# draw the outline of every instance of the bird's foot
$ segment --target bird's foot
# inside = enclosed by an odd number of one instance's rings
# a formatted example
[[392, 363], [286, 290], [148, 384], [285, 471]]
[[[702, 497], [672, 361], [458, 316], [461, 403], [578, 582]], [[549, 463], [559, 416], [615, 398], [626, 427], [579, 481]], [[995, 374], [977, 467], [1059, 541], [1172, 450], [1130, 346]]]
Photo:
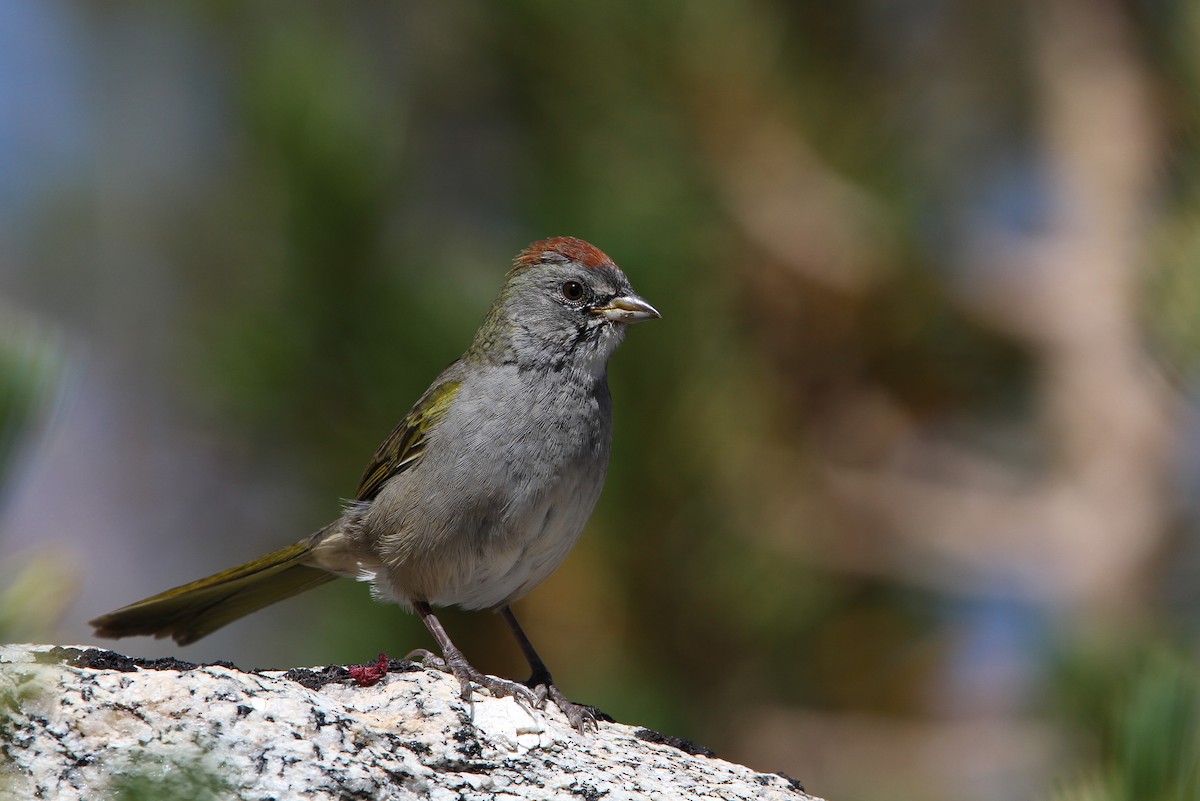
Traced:
[[[554, 683], [549, 675], [535, 675], [525, 682], [526, 686], [532, 689], [538, 700], [538, 708], [544, 708], [548, 699], [565, 715], [572, 727], [582, 734], [586, 734], [589, 728], [594, 731], [598, 730], [598, 711], [593, 707], [572, 703]], [[599, 716], [608, 717], [599, 712]]]
[[438, 655], [426, 649], [421, 648], [410, 651], [405, 657], [406, 660], [418, 663], [425, 667], [429, 667], [444, 672], [450, 672], [449, 668], [444, 659]]
[[462, 700], [471, 700], [472, 682], [481, 686], [493, 697], [512, 697], [519, 703], [530, 708], [539, 708], [544, 705], [544, 700], [532, 689], [521, 683], [507, 680], [481, 673], [470, 665], [460, 652], [452, 651], [442, 657], [424, 649], [418, 649], [408, 654], [407, 659], [418, 661], [425, 666], [449, 673], [460, 681]]
[[536, 693], [521, 683], [479, 673], [468, 665], [469, 673], [466, 678], [456, 672], [455, 674], [464, 688], [464, 699], [469, 695], [471, 681], [479, 684], [486, 688], [492, 697], [512, 697], [519, 703], [531, 709], [539, 706]]
[[[586, 734], [588, 730], [598, 731], [597, 715], [592, 707], [573, 703], [554, 685], [540, 685], [545, 696], [558, 707], [566, 717], [573, 728], [581, 734]], [[542, 693], [535, 689], [535, 693], [541, 695]]]

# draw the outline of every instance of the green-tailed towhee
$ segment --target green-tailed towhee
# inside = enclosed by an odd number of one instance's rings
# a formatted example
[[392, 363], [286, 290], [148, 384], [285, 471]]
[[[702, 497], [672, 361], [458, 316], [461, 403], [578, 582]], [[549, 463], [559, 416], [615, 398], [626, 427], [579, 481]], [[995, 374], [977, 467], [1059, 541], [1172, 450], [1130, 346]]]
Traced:
[[[629, 324], [661, 315], [633, 291], [624, 273], [600, 250], [578, 238], [560, 237], [537, 242], [520, 253], [468, 350], [439, 376], [370, 459], [354, 499], [336, 521], [300, 542], [234, 568], [164, 592], [90, 621], [99, 636], [155, 635], [188, 644], [249, 613], [340, 576], [371, 582], [375, 595], [416, 610], [439, 644], [446, 668], [457, 677], [467, 699], [474, 681], [496, 695], [512, 695], [533, 705], [552, 700], [579, 730], [595, 722], [589, 712], [564, 698], [508, 607], [543, 581], [561, 563], [578, 538], [601, 491], [610, 451], [611, 405], [606, 366]], [[499, 608], [531, 665], [532, 677], [525, 685], [484, 675], [472, 668], [444, 631], [431, 607], [451, 605], [468, 609]]]

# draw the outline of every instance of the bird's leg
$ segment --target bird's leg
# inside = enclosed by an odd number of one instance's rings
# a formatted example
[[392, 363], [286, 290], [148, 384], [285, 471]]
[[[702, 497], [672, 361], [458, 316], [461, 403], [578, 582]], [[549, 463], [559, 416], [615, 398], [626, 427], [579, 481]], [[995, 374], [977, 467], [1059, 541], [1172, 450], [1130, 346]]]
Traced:
[[547, 698], [553, 702], [564, 714], [575, 729], [583, 734], [588, 727], [597, 728], [596, 715], [591, 708], [575, 704], [568, 699], [553, 682], [552, 676], [520, 625], [510, 607], [506, 605], [500, 608], [500, 612], [510, 628], [531, 668], [532, 674], [526, 683], [537, 695], [540, 704], [544, 704]]
[[468, 663], [463, 655], [450, 639], [428, 603], [423, 601], [413, 601], [413, 607], [436, 640], [442, 653], [442, 658], [426, 659], [433, 654], [422, 649], [414, 654], [431, 666], [450, 673], [459, 680], [463, 700], [471, 700], [471, 681], [480, 684], [494, 697], [509, 696], [532, 707], [540, 703], [538, 696], [525, 685], [480, 673]]

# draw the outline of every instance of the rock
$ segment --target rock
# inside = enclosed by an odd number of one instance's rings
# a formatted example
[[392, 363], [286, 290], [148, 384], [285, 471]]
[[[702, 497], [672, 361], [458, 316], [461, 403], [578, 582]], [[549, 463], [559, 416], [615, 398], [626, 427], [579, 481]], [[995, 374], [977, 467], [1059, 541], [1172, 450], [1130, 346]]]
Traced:
[[799, 801], [810, 798], [795, 781], [778, 774], [764, 774], [710, 756], [692, 743], [623, 724], [601, 721], [598, 731], [580, 736], [557, 710], [528, 710], [510, 698], [493, 699], [479, 690], [471, 704], [460, 699], [455, 679], [399, 659], [371, 669], [379, 682], [364, 688], [342, 667], [307, 670], [246, 672], [227, 664], [196, 665], [176, 660], [138, 660], [98, 649], [0, 645], [0, 800], [121, 798], [284, 800], [297, 799], [582, 799], [697, 799]]

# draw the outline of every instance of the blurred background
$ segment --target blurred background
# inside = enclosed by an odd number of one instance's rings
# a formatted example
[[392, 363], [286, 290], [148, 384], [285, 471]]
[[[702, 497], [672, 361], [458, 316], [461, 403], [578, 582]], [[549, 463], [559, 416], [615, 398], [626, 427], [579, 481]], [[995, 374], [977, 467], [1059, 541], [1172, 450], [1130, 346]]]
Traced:
[[[832, 801], [1196, 798], [1200, 542], [1200, 269], [1200, 5], [1182, 0], [889, 0], [437, 3], [0, 0], [0, 640], [93, 644], [87, 618], [294, 541], [333, 519], [373, 450], [433, 377], [464, 349], [518, 249], [546, 235], [580, 235], [609, 253], [665, 319], [633, 330], [611, 366], [616, 434], [608, 485], [586, 535], [562, 569], [516, 608], [566, 693], [626, 721], [689, 737], [762, 771], [784, 770]], [[100, 644], [137, 655], [232, 660], [246, 668], [364, 662], [431, 644], [417, 619], [371, 601], [363, 586], [341, 581], [251, 617], [187, 649], [147, 639]], [[524, 677], [520, 654], [494, 614], [447, 612], [443, 622], [481, 670]]]

